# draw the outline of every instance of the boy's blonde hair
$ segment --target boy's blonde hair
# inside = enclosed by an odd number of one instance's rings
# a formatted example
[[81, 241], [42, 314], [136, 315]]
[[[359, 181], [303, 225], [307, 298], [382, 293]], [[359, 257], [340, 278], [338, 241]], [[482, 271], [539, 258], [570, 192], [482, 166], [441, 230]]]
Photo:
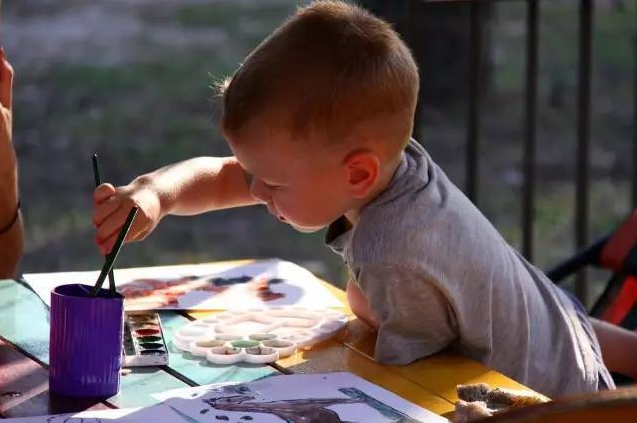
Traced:
[[223, 106], [221, 129], [226, 134], [235, 134], [257, 117], [266, 120], [271, 128], [289, 130], [295, 139], [317, 134], [323, 140], [344, 140], [354, 128], [358, 128], [373, 120], [387, 121], [387, 127], [391, 127], [389, 138], [383, 141], [402, 149], [411, 134], [419, 84], [418, 69], [409, 50], [389, 24], [359, 7], [338, 1], [317, 1], [300, 9], [257, 47], [222, 88]]

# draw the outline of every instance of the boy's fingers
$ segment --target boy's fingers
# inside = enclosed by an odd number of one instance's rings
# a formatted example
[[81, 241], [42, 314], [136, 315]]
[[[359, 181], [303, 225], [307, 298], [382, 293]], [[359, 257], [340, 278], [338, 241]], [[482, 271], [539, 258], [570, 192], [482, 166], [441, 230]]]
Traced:
[[104, 201], [111, 197], [116, 193], [116, 189], [113, 185], [108, 183], [104, 183], [95, 188], [93, 195], [94, 203], [96, 206], [100, 204]]
[[106, 240], [102, 242], [98, 242], [96, 238], [96, 242], [99, 250], [102, 255], [106, 255], [110, 253], [113, 247], [117, 237], [117, 232], [110, 237]]
[[130, 241], [140, 241], [144, 239], [149, 233], [150, 231], [149, 229], [143, 230], [142, 230], [131, 235], [132, 231], [133, 232], [132, 228], [130, 233], [129, 231], [129, 235], [128, 238], [130, 238]]
[[[96, 243], [101, 253], [105, 255], [110, 253], [118, 237], [121, 225], [113, 234], [104, 241], [99, 241], [96, 236]], [[147, 235], [148, 231], [137, 231], [135, 223], [131, 228], [126, 238], [126, 242], [138, 241], [142, 239]]]
[[95, 238], [98, 245], [102, 244], [109, 238], [114, 235], [116, 236], [123, 225], [129, 212], [128, 208], [121, 207], [115, 212], [98, 227], [96, 233]]
[[94, 226], [98, 227], [108, 218], [122, 206], [122, 202], [118, 198], [114, 197], [111, 197], [99, 204], [96, 208], [93, 214], [93, 222]]
[[14, 73], [12, 66], [8, 62], [5, 57], [4, 50], [0, 48], [0, 102], [5, 108], [12, 109], [12, 88]]

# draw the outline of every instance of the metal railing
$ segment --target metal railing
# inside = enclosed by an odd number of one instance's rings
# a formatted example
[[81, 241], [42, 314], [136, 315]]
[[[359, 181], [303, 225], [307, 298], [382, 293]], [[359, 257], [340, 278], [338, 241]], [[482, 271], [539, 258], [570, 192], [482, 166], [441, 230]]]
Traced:
[[[577, 116], [576, 137], [577, 141], [575, 189], [575, 249], [582, 250], [589, 242], [589, 196], [590, 182], [589, 161], [590, 142], [592, 59], [593, 20], [595, 5], [595, 0], [579, 0], [578, 30]], [[540, 0], [507, 0], [526, 2], [525, 84], [523, 153], [522, 232], [522, 252], [529, 261], [533, 261], [534, 240], [533, 235], [535, 194], [538, 97], [539, 9]], [[474, 203], [478, 203], [478, 157], [480, 146], [481, 103], [483, 99], [481, 73], [483, 57], [481, 53], [485, 27], [484, 10], [493, 3], [506, 0], [412, 0], [424, 3], [448, 3], [465, 4], [470, 10], [470, 22], [471, 64], [469, 72], [469, 102], [467, 106], [466, 167], [465, 193]], [[635, 103], [632, 181], [631, 191], [633, 207], [637, 206], [637, 72], [635, 72]], [[586, 272], [581, 270], [576, 279], [575, 294], [585, 301], [588, 297], [588, 284]], [[635, 40], [635, 60], [637, 63], [637, 40]]]

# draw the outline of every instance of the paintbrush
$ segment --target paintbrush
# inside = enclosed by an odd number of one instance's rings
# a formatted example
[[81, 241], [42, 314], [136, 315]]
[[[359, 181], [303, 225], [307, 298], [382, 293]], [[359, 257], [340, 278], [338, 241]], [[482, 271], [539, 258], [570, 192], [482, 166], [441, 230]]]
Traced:
[[[99, 169], [98, 156], [96, 152], [92, 157], [93, 170], [95, 187], [98, 187], [101, 183], [101, 179]], [[109, 281], [109, 295], [113, 298], [116, 294], [116, 290], [114, 274], [113, 269], [108, 273]], [[108, 258], [108, 254], [105, 258], [105, 262]]]
[[119, 233], [116, 241], [110, 254], [108, 254], [102, 270], [91, 293], [92, 296], [96, 296], [101, 288], [108, 273], [112, 270], [115, 261], [122, 247], [127, 234], [131, 227], [137, 213], [138, 209], [137, 207], [133, 207], [129, 213], [125, 222]]

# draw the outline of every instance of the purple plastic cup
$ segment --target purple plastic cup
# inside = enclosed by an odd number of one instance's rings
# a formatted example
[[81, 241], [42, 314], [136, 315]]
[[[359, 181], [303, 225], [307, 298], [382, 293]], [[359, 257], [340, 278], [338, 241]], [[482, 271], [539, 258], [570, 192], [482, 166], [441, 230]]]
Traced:
[[92, 286], [77, 284], [69, 284], [56, 287], [51, 293], [50, 332], [49, 388], [51, 392], [69, 397], [111, 397], [119, 392], [122, 360], [123, 338], [124, 298], [120, 293], [111, 298], [107, 289], [101, 289], [96, 297], [90, 296]]

